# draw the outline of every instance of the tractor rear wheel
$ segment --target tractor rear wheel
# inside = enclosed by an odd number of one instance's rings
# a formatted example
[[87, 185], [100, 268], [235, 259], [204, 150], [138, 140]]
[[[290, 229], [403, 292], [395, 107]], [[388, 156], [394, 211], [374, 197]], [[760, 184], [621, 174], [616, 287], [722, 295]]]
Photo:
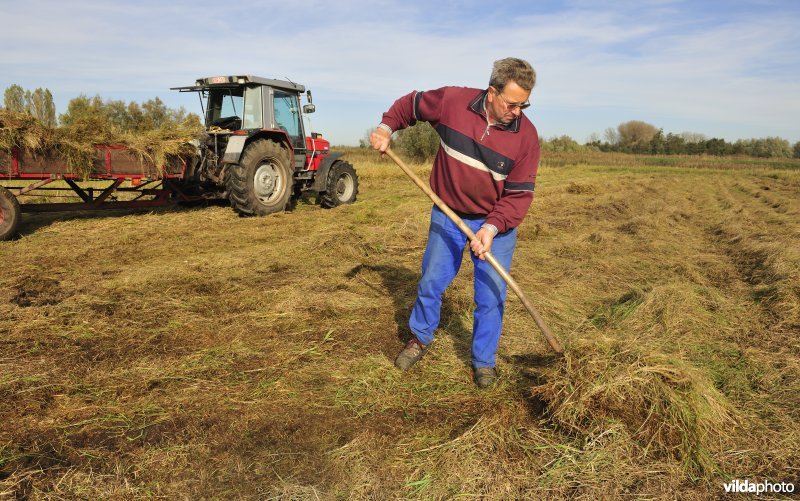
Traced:
[[325, 191], [321, 193], [320, 203], [323, 207], [332, 208], [344, 204], [349, 204], [355, 202], [358, 191], [358, 177], [353, 167], [350, 163], [343, 161], [336, 161], [331, 167], [328, 173], [325, 187]]
[[0, 240], [8, 240], [15, 234], [21, 218], [21, 208], [19, 203], [15, 196], [8, 190], [0, 185]]
[[293, 191], [293, 176], [289, 154], [286, 148], [276, 141], [262, 139], [254, 142], [246, 148], [238, 164], [231, 165], [226, 169], [225, 182], [232, 208], [240, 214], [261, 216], [285, 210]]

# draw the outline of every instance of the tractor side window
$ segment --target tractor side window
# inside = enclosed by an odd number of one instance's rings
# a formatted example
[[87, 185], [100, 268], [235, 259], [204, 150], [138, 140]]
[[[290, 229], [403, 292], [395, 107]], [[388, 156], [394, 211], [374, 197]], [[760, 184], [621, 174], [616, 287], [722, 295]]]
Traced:
[[262, 88], [260, 86], [256, 87], [248, 87], [245, 92], [244, 107], [243, 129], [259, 129], [263, 128]]
[[298, 96], [281, 91], [275, 90], [273, 95], [274, 99], [273, 106], [276, 124], [280, 129], [285, 131], [291, 139], [295, 147], [302, 148], [305, 146], [300, 120], [300, 112]]

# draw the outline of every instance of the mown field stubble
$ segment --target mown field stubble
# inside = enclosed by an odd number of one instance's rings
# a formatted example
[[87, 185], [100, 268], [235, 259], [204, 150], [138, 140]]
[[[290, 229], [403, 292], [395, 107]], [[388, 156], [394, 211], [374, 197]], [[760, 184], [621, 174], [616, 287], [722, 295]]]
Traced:
[[26, 216], [20, 239], [0, 244], [0, 497], [63, 498], [443, 498], [461, 495], [494, 498], [628, 497], [701, 499], [723, 495], [722, 483], [732, 478], [792, 481], [800, 489], [800, 246], [800, 171], [794, 165], [767, 166], [712, 163], [713, 168], [647, 165], [642, 162], [546, 160], [540, 172], [535, 202], [521, 228], [512, 274], [566, 347], [566, 358], [557, 361], [521, 303], [510, 292], [499, 356], [500, 384], [488, 391], [477, 391], [470, 379], [471, 267], [467, 261], [445, 297], [442, 325], [427, 358], [406, 374], [391, 365], [407, 334], [406, 319], [413, 302], [431, 203], [391, 162], [356, 150], [348, 153], [362, 180], [358, 203], [329, 210], [301, 200], [291, 212], [263, 218], [238, 218], [227, 206], [104, 215]]

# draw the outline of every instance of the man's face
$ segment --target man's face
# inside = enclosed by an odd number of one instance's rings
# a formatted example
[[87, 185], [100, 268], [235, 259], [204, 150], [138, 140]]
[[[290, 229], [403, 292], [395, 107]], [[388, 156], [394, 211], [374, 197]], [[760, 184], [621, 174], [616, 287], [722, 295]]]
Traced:
[[510, 81], [504, 86], [502, 92], [490, 85], [487, 97], [487, 111], [490, 121], [503, 124], [508, 124], [519, 116], [528, 103], [531, 92], [522, 88], [514, 82]]

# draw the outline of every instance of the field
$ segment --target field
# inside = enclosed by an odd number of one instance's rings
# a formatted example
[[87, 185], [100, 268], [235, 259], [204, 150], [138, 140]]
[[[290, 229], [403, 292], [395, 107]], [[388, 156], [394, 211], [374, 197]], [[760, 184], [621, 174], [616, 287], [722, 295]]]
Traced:
[[[477, 497], [493, 499], [548, 498], [660, 498], [703, 499], [724, 496], [723, 483], [735, 478], [800, 484], [800, 163], [723, 159], [549, 156], [540, 170], [535, 200], [523, 225], [511, 273], [565, 346], [565, 358], [555, 358], [522, 304], [509, 292], [495, 388], [480, 392], [471, 381], [469, 358], [472, 298], [471, 269], [468, 260], [446, 295], [438, 338], [422, 363], [403, 374], [391, 364], [407, 337], [406, 320], [414, 299], [431, 202], [393, 165], [365, 151], [347, 152], [362, 180], [356, 204], [327, 211], [303, 199], [289, 212], [265, 218], [238, 218], [228, 207], [178, 208], [160, 211], [25, 216], [21, 237], [0, 246], [0, 498], [210, 498], [361, 499]], [[429, 167], [412, 166], [423, 176]]]

